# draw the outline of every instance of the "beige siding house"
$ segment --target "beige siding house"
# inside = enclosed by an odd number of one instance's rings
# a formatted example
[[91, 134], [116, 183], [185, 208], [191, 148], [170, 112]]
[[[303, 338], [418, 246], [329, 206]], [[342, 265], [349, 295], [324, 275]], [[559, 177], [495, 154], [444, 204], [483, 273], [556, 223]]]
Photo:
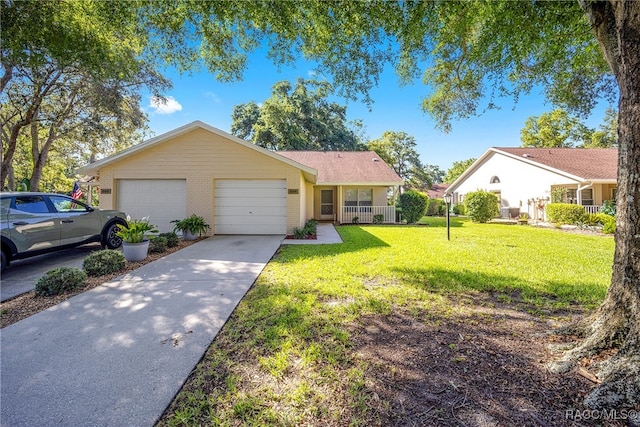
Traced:
[[562, 194], [564, 202], [583, 205], [588, 212], [597, 212], [605, 200], [614, 200], [617, 186], [617, 149], [541, 148], [490, 148], [455, 181], [447, 188], [447, 193], [452, 195], [454, 203], [462, 203], [466, 194], [473, 191], [482, 190], [495, 193], [500, 201], [502, 217], [514, 217], [523, 212], [535, 219], [544, 219], [544, 206], [551, 201], [552, 194]]
[[[172, 220], [183, 218], [194, 213], [204, 217], [212, 227], [211, 234], [291, 234], [294, 228], [302, 226], [309, 219], [345, 221], [341, 204], [351, 206], [354, 190], [356, 207], [364, 207], [368, 202], [371, 211], [379, 203], [387, 207], [386, 194], [390, 187], [400, 185], [402, 181], [375, 153], [367, 152], [368, 164], [377, 171], [360, 179], [343, 182], [322, 182], [323, 172], [315, 168], [312, 161], [305, 163], [286, 153], [271, 152], [199, 121], [186, 125], [81, 168], [78, 173], [95, 177], [100, 190], [99, 208], [123, 210], [134, 219], [150, 215], [150, 221], [158, 226], [161, 231], [173, 230]], [[351, 167], [363, 158], [361, 153], [340, 153], [354, 160], [344, 167]], [[328, 153], [308, 152], [308, 158], [325, 157]], [[385, 221], [392, 222], [396, 213], [385, 217]], [[333, 190], [331, 199], [323, 190]]]

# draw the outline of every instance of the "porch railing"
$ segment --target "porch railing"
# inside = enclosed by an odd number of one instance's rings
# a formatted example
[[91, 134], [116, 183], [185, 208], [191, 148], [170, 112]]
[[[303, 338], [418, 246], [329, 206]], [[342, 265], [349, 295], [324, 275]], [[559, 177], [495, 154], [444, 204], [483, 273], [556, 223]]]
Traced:
[[357, 223], [374, 223], [374, 220], [380, 219], [382, 223], [395, 223], [395, 219], [396, 215], [395, 210], [395, 206], [342, 206], [342, 214], [341, 223], [353, 223], [356, 216], [357, 218]]
[[600, 212], [601, 206], [595, 205], [584, 205], [583, 207], [585, 208], [585, 212], [589, 214], [594, 214]]

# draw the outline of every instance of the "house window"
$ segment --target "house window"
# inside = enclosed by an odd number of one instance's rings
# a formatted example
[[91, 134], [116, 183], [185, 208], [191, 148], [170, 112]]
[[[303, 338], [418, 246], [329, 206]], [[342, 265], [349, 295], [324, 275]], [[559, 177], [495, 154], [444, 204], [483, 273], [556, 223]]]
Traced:
[[582, 205], [585, 206], [592, 205], [594, 204], [593, 195], [593, 189], [586, 189], [581, 191]]
[[490, 184], [495, 184], [500, 183], [500, 181], [499, 177], [495, 176], [492, 176], [490, 180]]
[[345, 207], [359, 207], [361, 212], [363, 208], [369, 208], [369, 211], [372, 205], [373, 197], [373, 189], [346, 189], [345, 192]]
[[616, 201], [617, 189], [618, 188], [612, 188], [611, 191], [611, 199], [614, 203]]
[[[594, 205], [593, 194], [593, 189], [585, 189], [581, 191], [582, 206]], [[567, 189], [566, 194], [566, 203], [577, 204], [578, 202], [577, 193], [577, 189]]]

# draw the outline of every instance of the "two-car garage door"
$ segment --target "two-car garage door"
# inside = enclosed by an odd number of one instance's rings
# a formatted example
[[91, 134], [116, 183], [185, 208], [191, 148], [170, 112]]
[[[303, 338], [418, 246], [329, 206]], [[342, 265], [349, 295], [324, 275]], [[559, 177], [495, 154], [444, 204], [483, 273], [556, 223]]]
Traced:
[[215, 234], [286, 234], [286, 180], [216, 180], [214, 204], [215, 208]]
[[[215, 186], [214, 204], [215, 208], [213, 221], [215, 234], [286, 234], [286, 180], [223, 180], [217, 179]], [[118, 208], [134, 218], [149, 216], [151, 223], [156, 224], [161, 232], [173, 230], [172, 220], [184, 218], [193, 212], [187, 213], [186, 193], [186, 180], [174, 179], [125, 179], [118, 182]], [[210, 223], [210, 218], [204, 218]], [[203, 194], [203, 199], [208, 196]]]

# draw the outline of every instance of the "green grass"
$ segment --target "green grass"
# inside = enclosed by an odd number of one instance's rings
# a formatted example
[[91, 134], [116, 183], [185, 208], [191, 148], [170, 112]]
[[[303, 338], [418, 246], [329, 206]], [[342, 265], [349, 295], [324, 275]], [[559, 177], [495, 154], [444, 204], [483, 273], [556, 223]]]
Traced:
[[593, 308], [602, 301], [610, 280], [614, 243], [611, 237], [572, 234], [550, 229], [492, 224], [474, 224], [458, 218], [451, 219], [451, 241], [447, 241], [443, 218], [425, 218], [426, 226], [346, 226], [337, 228], [345, 243], [337, 245], [285, 245], [267, 266], [252, 289], [242, 301], [190, 380], [190, 385], [176, 399], [170, 415], [161, 422], [170, 425], [299, 425], [350, 420], [352, 425], [368, 424], [365, 367], [351, 352], [350, 324], [366, 315], [385, 315], [399, 310], [429, 319], [429, 312], [448, 317], [453, 311], [453, 301], [474, 304], [490, 291], [500, 303], [520, 304], [534, 310], [550, 310], [570, 307]]

